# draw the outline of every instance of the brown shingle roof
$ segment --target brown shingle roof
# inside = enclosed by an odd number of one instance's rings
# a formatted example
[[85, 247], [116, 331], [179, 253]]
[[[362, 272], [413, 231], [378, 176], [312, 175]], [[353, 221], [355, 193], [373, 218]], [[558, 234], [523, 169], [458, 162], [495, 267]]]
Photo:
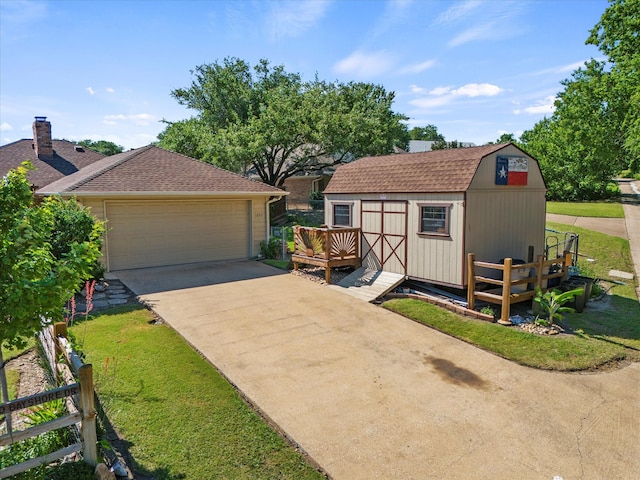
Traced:
[[505, 144], [474, 147], [389, 155], [376, 157], [366, 157], [341, 166], [336, 171], [323, 193], [383, 193], [462, 192], [467, 190], [480, 163], [483, 158], [505, 147]]
[[53, 140], [52, 144], [54, 152], [53, 156], [38, 158], [33, 147], [33, 139], [23, 139], [0, 147], [0, 177], [5, 175], [10, 170], [19, 167], [23, 161], [29, 160], [36, 169], [29, 172], [27, 177], [31, 184], [39, 188], [43, 187], [65, 176], [73, 173], [103, 158], [103, 154], [84, 148], [77, 150], [74, 143], [64, 140]]
[[271, 195], [287, 194], [281, 190], [266, 184], [254, 181], [198, 160], [154, 146], [147, 146], [105, 158], [73, 174], [58, 180], [37, 192], [43, 194], [68, 193], [72, 194], [103, 193], [107, 194], [120, 193], [255, 193]]

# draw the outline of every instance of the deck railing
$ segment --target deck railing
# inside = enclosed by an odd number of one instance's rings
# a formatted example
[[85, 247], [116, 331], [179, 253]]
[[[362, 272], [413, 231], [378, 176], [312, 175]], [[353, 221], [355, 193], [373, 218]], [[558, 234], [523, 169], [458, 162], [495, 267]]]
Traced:
[[[531, 299], [535, 296], [538, 288], [543, 292], [551, 288], [548, 280], [557, 279], [562, 280], [568, 276], [569, 267], [572, 263], [572, 254], [566, 251], [561, 257], [547, 261], [543, 255], [539, 255], [536, 262], [514, 265], [512, 258], [505, 258], [503, 263], [499, 264], [476, 261], [474, 253], [469, 253], [467, 260], [468, 282], [468, 309], [474, 309], [476, 299], [496, 304], [501, 305], [501, 314], [500, 323], [510, 324], [510, 305]], [[479, 268], [486, 269], [490, 272], [496, 270], [501, 272], [502, 279], [492, 278], [500, 275], [477, 275]], [[477, 290], [478, 284], [485, 284], [494, 285], [499, 288], [487, 290]], [[526, 269], [535, 274], [520, 278], [516, 271]]]
[[330, 268], [340, 266], [360, 266], [360, 228], [318, 228], [294, 226], [294, 244], [295, 248], [292, 258], [294, 269], [298, 269], [298, 263], [325, 267], [325, 279], [328, 284], [330, 280]]

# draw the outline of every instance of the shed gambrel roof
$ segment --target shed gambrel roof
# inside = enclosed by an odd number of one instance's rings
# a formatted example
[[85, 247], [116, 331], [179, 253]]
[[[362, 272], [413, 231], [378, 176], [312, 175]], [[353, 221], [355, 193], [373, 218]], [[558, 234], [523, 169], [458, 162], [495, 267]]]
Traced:
[[31, 139], [22, 139], [0, 147], [0, 176], [4, 176], [9, 170], [16, 169], [25, 161], [30, 161], [35, 169], [28, 172], [27, 178], [32, 185], [41, 188], [68, 175], [72, 174], [89, 165], [104, 158], [103, 154], [84, 148], [79, 148], [72, 142], [65, 140], [52, 140], [52, 146], [55, 154], [51, 156], [37, 156], [33, 146], [35, 142]]
[[37, 193], [45, 195], [55, 194], [80, 195], [154, 194], [236, 194], [287, 195], [284, 191], [263, 183], [251, 180], [204, 162], [154, 146], [147, 146], [108, 157], [40, 189]]
[[504, 148], [511, 144], [496, 144], [483, 146], [381, 156], [375, 157], [365, 157], [338, 168], [324, 191], [325, 194], [344, 193], [420, 193], [463, 192], [467, 190], [483, 158]]

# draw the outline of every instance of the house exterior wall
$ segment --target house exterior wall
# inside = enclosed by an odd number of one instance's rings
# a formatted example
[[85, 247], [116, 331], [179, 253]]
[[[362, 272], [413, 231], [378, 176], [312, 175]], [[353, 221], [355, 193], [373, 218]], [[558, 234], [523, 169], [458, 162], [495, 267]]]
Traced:
[[[197, 196], [190, 197], [162, 196], [134, 196], [100, 197], [78, 197], [81, 203], [91, 209], [91, 213], [101, 220], [107, 220], [107, 230], [118, 226], [109, 222], [110, 211], [118, 211], [120, 221], [124, 221], [122, 206], [136, 208], [140, 214], [146, 211], [154, 213], [147, 218], [142, 214], [137, 220], [142, 227], [144, 222], [157, 222], [157, 218], [165, 223], [164, 227], [173, 237], [162, 240], [159, 235], [150, 237], [147, 246], [151, 264], [162, 264], [162, 255], [157, 257], [156, 252], [162, 252], [167, 243], [176, 242], [175, 234], [180, 231], [189, 231], [184, 240], [184, 250], [167, 255], [167, 264], [186, 263], [229, 258], [230, 252], [243, 252], [240, 258], [252, 257], [260, 251], [260, 242], [267, 238], [267, 197]], [[115, 241], [109, 244], [110, 236], [115, 239], [115, 235], [106, 232], [103, 243], [103, 262], [108, 270], [112, 270], [109, 259], [121, 256], [121, 252], [114, 251], [118, 247]], [[205, 246], [216, 243], [228, 249], [226, 255], [221, 249], [220, 258], [210, 251], [205, 253]], [[204, 208], [209, 218], [209, 222], [200, 222], [194, 215], [194, 208]], [[218, 221], [213, 213], [206, 211], [209, 206], [212, 210], [219, 208], [227, 217]], [[191, 220], [181, 217], [179, 213], [183, 207], [189, 213]], [[149, 231], [156, 231], [158, 224], [149, 223]], [[166, 219], [172, 219], [173, 224], [166, 225]], [[234, 218], [233, 215], [241, 215], [245, 218]], [[198, 256], [198, 251], [202, 251], [202, 260]], [[215, 220], [216, 226], [211, 226]], [[156, 260], [151, 259], [156, 254]]]

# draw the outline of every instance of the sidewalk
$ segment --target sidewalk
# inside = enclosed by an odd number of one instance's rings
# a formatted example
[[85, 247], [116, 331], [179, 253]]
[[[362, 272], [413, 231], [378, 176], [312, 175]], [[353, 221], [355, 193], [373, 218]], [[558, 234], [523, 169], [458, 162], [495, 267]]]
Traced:
[[[623, 197], [623, 207], [625, 215], [625, 220], [632, 258], [633, 260], [636, 278], [639, 279], [640, 269], [640, 192], [640, 181], [634, 181], [620, 180], [619, 183]], [[640, 301], [640, 284], [636, 288], [636, 293]]]

